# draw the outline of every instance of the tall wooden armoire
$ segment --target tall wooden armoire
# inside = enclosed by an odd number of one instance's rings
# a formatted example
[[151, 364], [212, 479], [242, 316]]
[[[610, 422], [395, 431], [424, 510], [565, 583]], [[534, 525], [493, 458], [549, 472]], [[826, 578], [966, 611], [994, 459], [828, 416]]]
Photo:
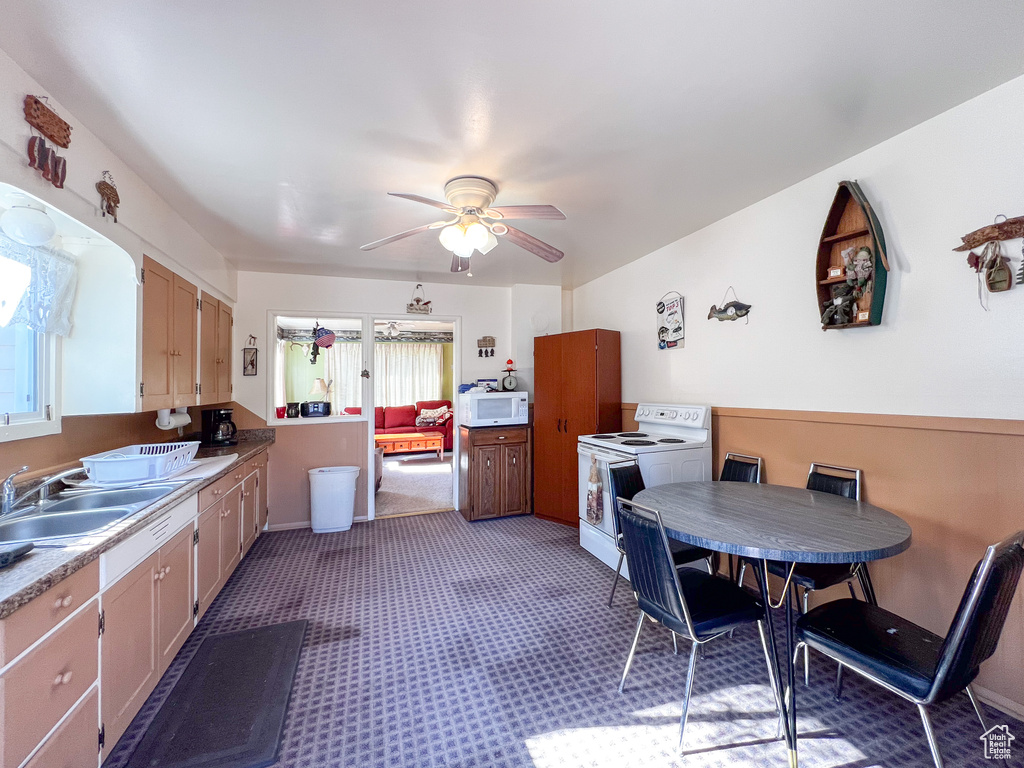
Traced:
[[579, 513], [577, 440], [579, 435], [621, 431], [621, 390], [620, 335], [618, 331], [594, 329], [534, 338], [535, 388], [534, 399], [534, 513], [538, 517], [578, 527]]

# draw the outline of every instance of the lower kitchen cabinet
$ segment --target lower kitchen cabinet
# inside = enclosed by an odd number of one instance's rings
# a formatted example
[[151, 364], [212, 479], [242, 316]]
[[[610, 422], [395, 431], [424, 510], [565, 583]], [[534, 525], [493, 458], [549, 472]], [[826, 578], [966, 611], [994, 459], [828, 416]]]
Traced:
[[97, 723], [99, 719], [99, 699], [98, 690], [94, 688], [90, 694], [79, 704], [26, 765], [25, 768], [97, 768]]
[[157, 584], [159, 672], [165, 671], [190, 634], [194, 624], [193, 595], [192, 587], [194, 544], [194, 526], [187, 525], [160, 549], [160, 560]]
[[459, 510], [467, 520], [474, 521], [513, 515], [529, 514], [532, 508], [530, 491], [532, 483], [530, 455], [529, 427], [496, 427], [460, 428], [460, 448], [459, 465], [460, 497]]
[[220, 588], [224, 585], [241, 559], [242, 547], [241, 523], [242, 513], [242, 488], [240, 484], [227, 493], [223, 502], [223, 509], [220, 521]]
[[257, 538], [259, 513], [258, 507], [259, 501], [258, 474], [254, 472], [244, 480], [242, 487], [242, 497], [241, 501], [242, 507], [241, 521], [242, 531], [242, 554], [247, 553]]
[[102, 596], [103, 623], [101, 676], [103, 721], [105, 729], [104, 757], [120, 737], [155, 686], [159, 678], [157, 639], [158, 598], [157, 593], [160, 565], [160, 552], [156, 551], [109, 588]]
[[201, 618], [216, 596], [220, 587], [220, 530], [223, 513], [223, 500], [212, 505], [200, 513], [197, 523], [198, 538], [195, 549], [196, 555], [196, 595], [198, 603], [198, 618]]

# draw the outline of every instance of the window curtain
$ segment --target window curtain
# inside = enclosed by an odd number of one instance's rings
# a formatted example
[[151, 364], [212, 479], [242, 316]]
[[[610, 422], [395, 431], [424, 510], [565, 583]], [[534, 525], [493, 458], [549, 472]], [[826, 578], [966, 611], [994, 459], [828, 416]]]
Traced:
[[283, 339], [278, 339], [275, 348], [275, 362], [274, 403], [275, 407], [286, 406], [286, 365], [285, 352], [287, 342]]
[[359, 374], [363, 367], [362, 347], [361, 342], [338, 342], [334, 343], [332, 347], [321, 352], [325, 357], [325, 374], [329, 381], [333, 380], [329, 397], [332, 415], [342, 415], [344, 407], [362, 407], [362, 380]]
[[375, 397], [377, 406], [411, 405], [420, 400], [434, 400], [441, 399], [443, 359], [443, 345], [426, 343], [376, 342], [375, 347]]
[[77, 271], [74, 257], [63, 251], [47, 247], [33, 247], [20, 244], [0, 232], [0, 256], [30, 267], [32, 275], [30, 284], [14, 312], [11, 323], [24, 324], [32, 330], [45, 334], [69, 335], [71, 328], [71, 313], [77, 281]]

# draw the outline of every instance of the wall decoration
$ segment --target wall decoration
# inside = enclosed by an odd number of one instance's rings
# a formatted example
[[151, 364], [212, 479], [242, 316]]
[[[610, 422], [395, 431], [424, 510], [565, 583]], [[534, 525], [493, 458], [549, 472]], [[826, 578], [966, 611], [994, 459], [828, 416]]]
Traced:
[[815, 273], [819, 316], [823, 330], [865, 327], [880, 324], [882, 315], [889, 266], [884, 238], [880, 224], [857, 181], [841, 181], [826, 219], [819, 243]]
[[257, 359], [258, 351], [256, 347], [256, 336], [249, 334], [247, 341], [247, 346], [243, 348], [243, 376], [257, 376]]
[[[983, 227], [962, 237], [963, 244], [952, 250], [961, 252], [972, 250], [991, 241], [1024, 238], [1024, 216], [1009, 219], [1002, 215], [998, 215], [994, 224]], [[1001, 217], [1003, 221], [998, 221]]]
[[494, 357], [495, 337], [491, 336], [484, 336], [477, 340], [478, 350], [478, 357]]
[[336, 339], [336, 335], [327, 329], [319, 326], [318, 320], [315, 320], [311, 335], [313, 342], [311, 346], [311, 353], [310, 364], [315, 365], [321, 349], [329, 349], [334, 343]]
[[26, 121], [54, 144], [63, 148], [68, 148], [70, 144], [72, 127], [43, 102], [47, 97], [41, 99], [31, 95], [26, 95], [24, 102], [24, 112]]
[[101, 181], [97, 182], [95, 186], [101, 197], [101, 211], [104, 218], [108, 213], [113, 217], [114, 223], [117, 223], [117, 209], [120, 204], [119, 195], [113, 178], [110, 172], [105, 170]]
[[[720, 321], [733, 321], [742, 317], [746, 319], [746, 323], [749, 323], [749, 313], [752, 306], [739, 301], [733, 286], [730, 285], [723, 296], [721, 308], [713, 304], [709, 311], [708, 320], [714, 318]], [[731, 290], [733, 297], [733, 301], [725, 302]]]
[[980, 255], [970, 252], [967, 258], [968, 265], [976, 272], [978, 281], [978, 294], [979, 302], [985, 311], [989, 310], [985, 296], [985, 289], [991, 293], [1001, 292], [1009, 290], [1013, 284], [1013, 276], [1009, 266], [1009, 258], [1002, 255], [999, 241], [988, 241]]
[[[417, 284], [413, 292], [411, 302], [406, 307], [406, 312], [413, 314], [429, 314], [432, 312], [431, 301], [425, 301], [425, 295], [422, 284]], [[417, 292], [419, 292], [420, 296], [416, 296]]]
[[677, 292], [671, 291], [663, 296], [656, 304], [658, 335], [658, 348], [663, 350], [682, 346], [684, 339], [684, 298]]
[[44, 179], [51, 182], [57, 188], [63, 188], [66, 177], [66, 159], [57, 155], [54, 149], [47, 146], [44, 137], [32, 136], [29, 140], [27, 149], [30, 167], [39, 170]]

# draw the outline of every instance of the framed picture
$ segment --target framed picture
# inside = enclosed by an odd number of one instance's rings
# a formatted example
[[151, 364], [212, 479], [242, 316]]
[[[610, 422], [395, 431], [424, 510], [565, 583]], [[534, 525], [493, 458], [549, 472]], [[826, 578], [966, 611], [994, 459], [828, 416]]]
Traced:
[[257, 354], [258, 350], [254, 347], [243, 348], [243, 376], [257, 376]]
[[683, 298], [678, 292], [669, 292], [656, 304], [658, 335], [658, 348], [664, 350], [681, 346], [684, 338], [683, 303]]

